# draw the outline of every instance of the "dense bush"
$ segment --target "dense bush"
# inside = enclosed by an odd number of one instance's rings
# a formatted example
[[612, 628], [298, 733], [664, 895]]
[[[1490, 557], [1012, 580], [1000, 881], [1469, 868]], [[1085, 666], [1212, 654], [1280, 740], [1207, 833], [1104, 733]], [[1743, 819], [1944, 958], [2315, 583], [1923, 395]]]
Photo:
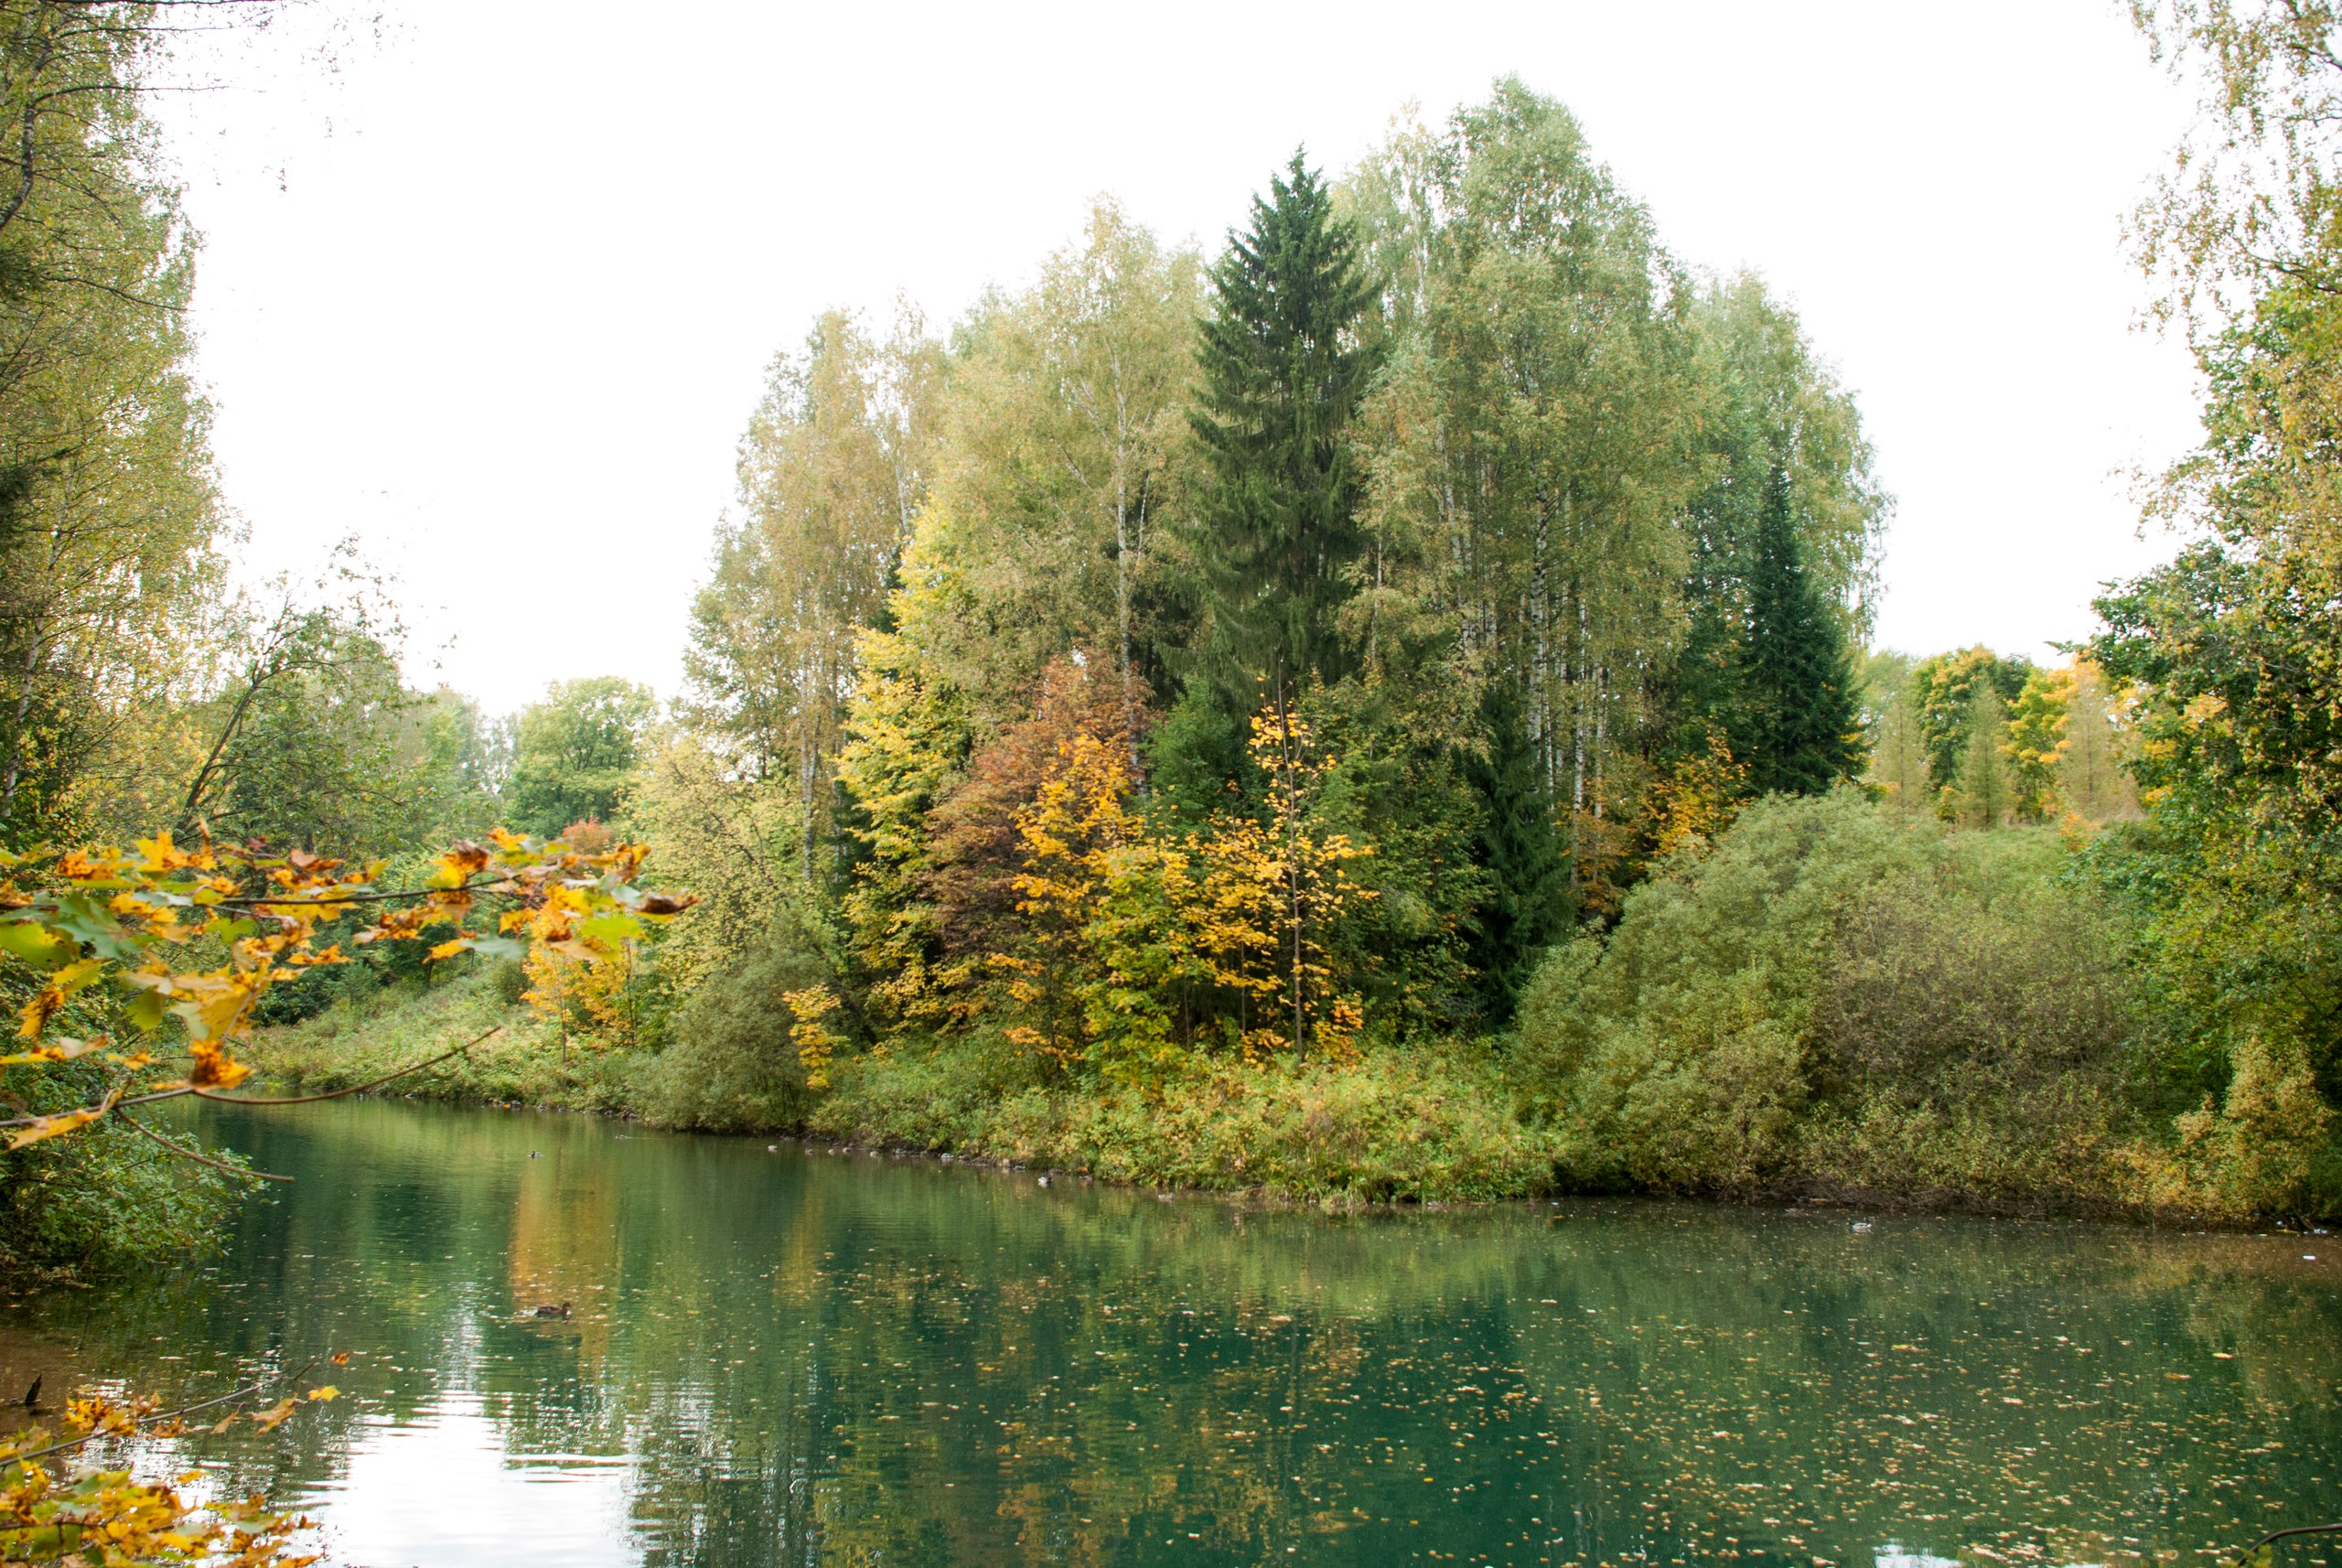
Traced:
[[646, 1119], [667, 1125], [719, 1131], [794, 1128], [802, 1122], [813, 1100], [790, 1032], [796, 1021], [785, 994], [825, 983], [831, 972], [819, 957], [783, 946], [768, 948], [741, 958], [736, 968], [720, 972], [693, 992], [666, 1026], [667, 1044], [661, 1053], [637, 1069], [635, 1106]]
[[1585, 1185], [1742, 1192], [1805, 1185], [1962, 1193], [1987, 1198], [2114, 1198], [2122, 1186], [2114, 1152], [2137, 1129], [2125, 1070], [2143, 1024], [2120, 964], [2121, 936], [2104, 909], [2056, 875], [2061, 847], [2047, 832], [1952, 833], [1842, 791], [1822, 799], [1771, 799], [1753, 806], [1706, 855], [1678, 857], [1628, 897], [1616, 930], [1559, 949], [1540, 970], [1526, 996], [1509, 1068], [1531, 1114], [1557, 1129], [1568, 1178]]
[[[217, 1249], [219, 1221], [245, 1184], [218, 1168], [175, 1158], [127, 1126], [108, 1122], [69, 1139], [50, 1140], [19, 1151], [0, 1153], [0, 1277], [23, 1282], [45, 1275], [101, 1275], [163, 1260], [201, 1257]], [[39, 1112], [61, 1109], [106, 1091], [108, 1076], [93, 1064], [73, 1062], [33, 1073], [0, 1069], [0, 1092]], [[207, 1150], [208, 1157], [233, 1165], [238, 1156]], [[199, 1144], [199, 1140], [174, 1131], [170, 1134], [184, 1144]]]

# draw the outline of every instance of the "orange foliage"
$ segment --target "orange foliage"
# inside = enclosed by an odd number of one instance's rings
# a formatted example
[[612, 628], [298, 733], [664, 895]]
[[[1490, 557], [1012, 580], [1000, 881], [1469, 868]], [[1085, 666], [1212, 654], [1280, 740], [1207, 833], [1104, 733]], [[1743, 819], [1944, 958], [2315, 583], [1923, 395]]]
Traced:
[[1254, 1056], [1283, 1050], [1345, 1053], [1363, 1020], [1355, 996], [1344, 992], [1323, 941], [1328, 927], [1372, 893], [1349, 881], [1345, 865], [1371, 852], [1339, 834], [1321, 833], [1310, 818], [1318, 785], [1331, 766], [1297, 716], [1264, 714], [1253, 722], [1252, 749], [1271, 780], [1265, 819], [1223, 812], [1193, 842], [1148, 821], [1133, 801], [1136, 780], [1124, 746], [1085, 734], [1060, 742], [1055, 768], [1017, 821], [1024, 865], [1011, 885], [1017, 896], [1018, 940], [993, 961], [1017, 1016], [1006, 1037], [1066, 1066], [1090, 1061], [1122, 1073], [1158, 1071], [1187, 1052], [1217, 1041]]
[[[110, 847], [0, 854], [0, 950], [48, 977], [22, 1010], [18, 1035], [28, 1046], [0, 1065], [29, 1068], [87, 1058], [114, 1069], [114, 1084], [100, 1101], [67, 1112], [0, 1118], [15, 1149], [102, 1121], [123, 1104], [228, 1090], [251, 1071], [231, 1055], [232, 1043], [252, 1028], [254, 1006], [268, 989], [317, 966], [347, 961], [338, 945], [317, 946], [321, 927], [354, 914], [371, 919], [349, 943], [420, 940], [426, 926], [467, 918], [483, 898], [505, 904], [495, 937], [460, 936], [430, 950], [435, 959], [473, 949], [522, 955], [532, 947], [591, 960], [639, 935], [644, 922], [679, 914], [693, 899], [645, 892], [634, 885], [645, 851], [634, 844], [594, 854], [498, 831], [488, 846], [462, 842], [439, 856], [427, 886], [405, 891], [376, 887], [381, 865], [351, 866], [297, 849], [275, 855], [255, 846], [180, 848], [166, 832], [124, 851]], [[184, 1031], [185, 1076], [124, 1094], [153, 1058], [104, 1038], [59, 1037], [53, 1027], [78, 993], [102, 981], [128, 994], [125, 1021], [147, 1035], [174, 1018]], [[194, 951], [226, 953], [212, 968], [177, 968], [171, 960]]]

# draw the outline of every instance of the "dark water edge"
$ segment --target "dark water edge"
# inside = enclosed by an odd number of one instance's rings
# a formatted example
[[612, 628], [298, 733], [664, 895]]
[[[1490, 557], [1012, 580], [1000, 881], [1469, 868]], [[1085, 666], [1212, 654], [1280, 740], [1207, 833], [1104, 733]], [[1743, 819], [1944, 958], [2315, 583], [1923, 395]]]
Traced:
[[[38, 1363], [193, 1398], [338, 1348], [347, 1397], [265, 1438], [204, 1439], [164, 1456], [312, 1507], [338, 1561], [364, 1563], [2100, 1563], [2189, 1559], [2342, 1510], [2342, 1296], [2327, 1237], [2178, 1234], [2087, 1223], [1801, 1214], [1624, 1199], [1328, 1216], [790, 1143], [673, 1134], [597, 1118], [370, 1101], [284, 1112], [207, 1111], [208, 1131], [298, 1181], [244, 1206], [224, 1258], [99, 1292], [54, 1293], [0, 1311], [0, 1390]], [[542, 1321], [529, 1308], [565, 1299], [573, 1316]]]

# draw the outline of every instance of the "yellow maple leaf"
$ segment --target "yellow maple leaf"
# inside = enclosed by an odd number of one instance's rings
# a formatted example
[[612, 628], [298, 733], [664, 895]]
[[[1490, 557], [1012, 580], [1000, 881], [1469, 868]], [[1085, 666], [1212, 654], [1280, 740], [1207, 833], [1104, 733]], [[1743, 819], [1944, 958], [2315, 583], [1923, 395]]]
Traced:
[[58, 970], [21, 1010], [20, 1037], [35, 1039], [70, 996], [91, 982], [106, 966], [103, 959], [84, 959]]
[[70, 1133], [98, 1119], [97, 1112], [85, 1110], [42, 1118], [16, 1131], [10, 1139], [8, 1150], [12, 1153], [45, 1140]]

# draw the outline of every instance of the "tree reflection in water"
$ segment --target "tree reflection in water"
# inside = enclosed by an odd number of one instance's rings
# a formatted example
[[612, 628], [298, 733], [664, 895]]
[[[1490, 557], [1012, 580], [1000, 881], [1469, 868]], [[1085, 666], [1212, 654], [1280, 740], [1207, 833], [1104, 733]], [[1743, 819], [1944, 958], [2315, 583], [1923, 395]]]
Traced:
[[[188, 1452], [228, 1480], [307, 1500], [351, 1563], [891, 1563], [1736, 1562], [1940, 1568], [1939, 1561], [2119, 1562], [2235, 1544], [2329, 1507], [2341, 1450], [2342, 1307], [2318, 1239], [2170, 1236], [2114, 1228], [1920, 1219], [1879, 1221], [1621, 1202], [1351, 1218], [1259, 1211], [919, 1161], [657, 1133], [587, 1120], [372, 1102], [270, 1116], [214, 1111], [215, 1129], [298, 1183], [247, 1209], [230, 1254], [193, 1278], [37, 1301], [16, 1316], [42, 1343], [167, 1394], [220, 1386], [265, 1362], [350, 1347], [349, 1394], [289, 1443], [196, 1442]], [[570, 1320], [535, 1319], [532, 1304], [567, 1299]]]

